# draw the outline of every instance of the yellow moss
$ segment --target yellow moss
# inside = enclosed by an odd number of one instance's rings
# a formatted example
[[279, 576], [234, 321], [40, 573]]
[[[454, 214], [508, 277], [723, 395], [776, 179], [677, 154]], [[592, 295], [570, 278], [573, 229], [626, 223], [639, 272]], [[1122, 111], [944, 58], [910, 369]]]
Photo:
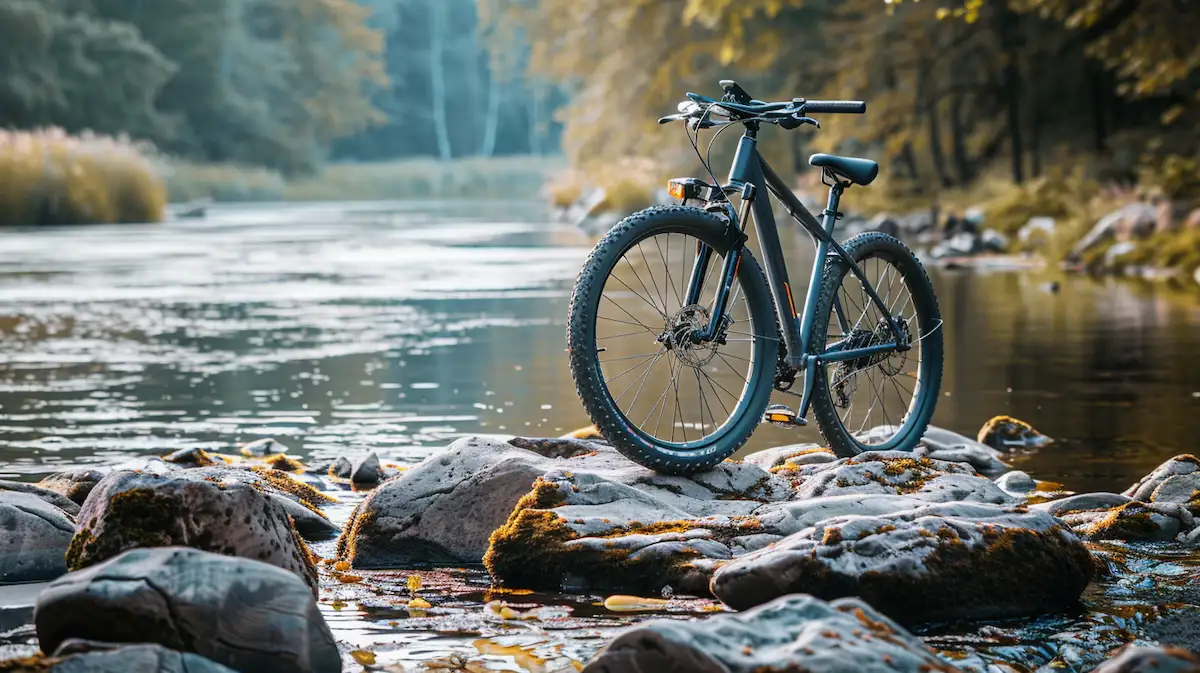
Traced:
[[277, 471], [297, 473], [302, 472], [304, 468], [303, 464], [296, 460], [281, 453], [263, 458], [263, 462], [267, 464], [272, 469]]
[[1139, 502], [1130, 502], [1113, 509], [1106, 516], [1082, 529], [1083, 533], [1094, 539], [1146, 540], [1156, 538], [1160, 532], [1160, 527], [1151, 519], [1152, 511]]
[[291, 494], [303, 502], [314, 507], [324, 504], [337, 502], [336, 498], [328, 495], [307, 484], [294, 479], [286, 474], [261, 466], [251, 466], [250, 470], [281, 491]]
[[1041, 434], [1027, 422], [1005, 415], [998, 415], [988, 420], [981, 428], [977, 436], [977, 441], [984, 444], [989, 444], [988, 440], [994, 433], [1003, 438], [1011, 439], [1020, 437], [1028, 434], [1037, 435]]
[[39, 652], [38, 654], [32, 656], [0, 661], [0, 672], [5, 673], [50, 673], [58, 660], [49, 658]]
[[172, 459], [173, 453], [163, 457], [163, 459], [168, 462], [180, 464], [190, 464], [199, 467], [205, 467], [215, 465], [217, 461], [208, 453], [202, 449], [197, 448], [185, 454], [191, 461], [184, 461], [176, 459]]

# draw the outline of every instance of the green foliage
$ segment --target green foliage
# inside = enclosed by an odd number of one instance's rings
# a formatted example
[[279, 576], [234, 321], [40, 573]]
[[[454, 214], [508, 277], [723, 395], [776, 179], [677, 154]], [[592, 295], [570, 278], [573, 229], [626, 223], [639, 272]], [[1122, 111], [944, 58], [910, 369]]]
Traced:
[[222, 202], [275, 201], [282, 199], [286, 186], [285, 180], [280, 173], [267, 168], [229, 164], [207, 164], [177, 160], [171, 162], [167, 174], [167, 188], [171, 202], [185, 202], [206, 199]]
[[148, 149], [123, 139], [92, 135], [69, 136], [59, 128], [32, 132], [0, 132], [0, 225], [19, 226], [161, 221], [166, 202], [166, 190], [154, 159]]

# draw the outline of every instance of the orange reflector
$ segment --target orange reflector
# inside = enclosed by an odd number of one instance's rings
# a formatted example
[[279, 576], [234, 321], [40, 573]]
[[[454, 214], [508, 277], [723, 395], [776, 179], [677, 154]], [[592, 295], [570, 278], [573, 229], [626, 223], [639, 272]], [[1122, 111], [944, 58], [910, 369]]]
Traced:
[[791, 422], [791, 417], [786, 415], [780, 414], [768, 414], [768, 420], [772, 422]]
[[672, 181], [668, 183], [668, 192], [671, 197], [679, 199], [683, 199], [685, 195], [685, 190], [684, 185], [680, 182]]

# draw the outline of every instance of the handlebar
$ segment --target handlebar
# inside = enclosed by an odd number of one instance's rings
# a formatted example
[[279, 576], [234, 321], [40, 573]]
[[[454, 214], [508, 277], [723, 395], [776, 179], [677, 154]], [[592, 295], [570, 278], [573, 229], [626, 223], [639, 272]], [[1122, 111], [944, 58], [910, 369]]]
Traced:
[[687, 100], [679, 104], [680, 113], [660, 118], [659, 124], [684, 120], [698, 129], [738, 122], [764, 122], [777, 124], [786, 129], [794, 129], [806, 123], [819, 127], [819, 123], [806, 115], [810, 113], [861, 114], [866, 113], [866, 103], [862, 101], [842, 100], [808, 100], [801, 98], [780, 102], [765, 102], [752, 99], [741, 87], [731, 80], [722, 80], [721, 85], [726, 93], [720, 101], [698, 94], [687, 92]]

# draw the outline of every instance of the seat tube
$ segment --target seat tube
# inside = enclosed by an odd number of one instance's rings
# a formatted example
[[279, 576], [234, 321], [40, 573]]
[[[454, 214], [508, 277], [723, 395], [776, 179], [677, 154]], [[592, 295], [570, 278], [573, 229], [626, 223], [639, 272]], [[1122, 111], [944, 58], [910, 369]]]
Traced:
[[[829, 249], [828, 241], [831, 237], [836, 222], [842, 187], [836, 183], [830, 188], [826, 209], [823, 215], [822, 225], [827, 236], [817, 242], [815, 257], [800, 328], [801, 342], [806, 349], [811, 340], [816, 311]], [[821, 355], [820, 353], [807, 353], [811, 356]]]

